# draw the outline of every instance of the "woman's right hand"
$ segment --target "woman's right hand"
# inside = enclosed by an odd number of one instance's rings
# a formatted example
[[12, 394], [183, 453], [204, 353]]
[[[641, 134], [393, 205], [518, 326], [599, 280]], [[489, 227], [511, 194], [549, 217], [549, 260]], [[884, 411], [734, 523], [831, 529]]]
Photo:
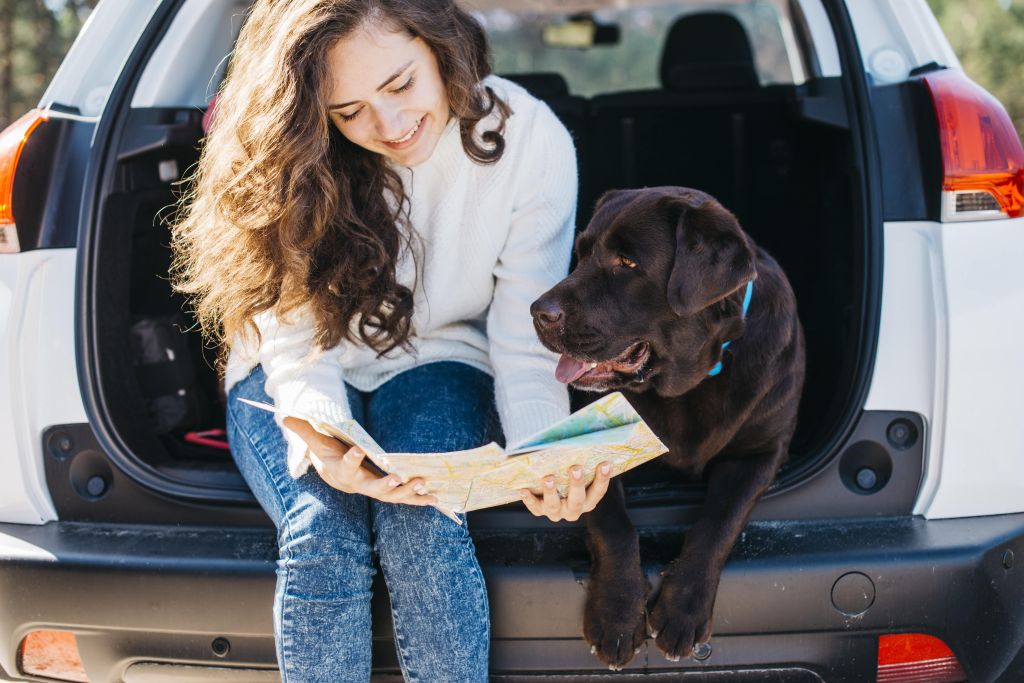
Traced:
[[308, 444], [311, 463], [323, 480], [331, 486], [346, 493], [357, 493], [386, 502], [423, 506], [437, 504], [437, 497], [427, 494], [420, 495], [417, 490], [424, 490], [425, 482], [419, 477], [404, 483], [395, 475], [379, 476], [362, 467], [365, 454], [357, 445], [350, 447], [336, 439], [317, 432], [307, 421], [292, 417], [285, 417], [284, 426], [297, 434]]

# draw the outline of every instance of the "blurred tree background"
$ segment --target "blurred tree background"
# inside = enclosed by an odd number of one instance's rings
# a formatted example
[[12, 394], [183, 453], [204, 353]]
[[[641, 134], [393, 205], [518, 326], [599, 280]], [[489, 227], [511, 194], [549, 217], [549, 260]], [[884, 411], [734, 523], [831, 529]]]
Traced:
[[[35, 105], [78, 31], [98, 0], [0, 0], [0, 129]], [[1024, 135], [1024, 0], [928, 0], [968, 74], [997, 97], [1007, 108], [1019, 131]], [[509, 37], [503, 36], [499, 20], [493, 37], [497, 47]], [[742, 17], [749, 31], [757, 28], [756, 14]], [[631, 75], [627, 83], [632, 87], [639, 87]], [[657, 22], [656, 12], [648, 17]]]
[[86, 18], [98, 0], [0, 0], [0, 130], [37, 104], [45, 88]]
[[927, 0], [960, 59], [966, 73], [1000, 100], [1007, 109], [1019, 133], [1024, 137], [1024, 0]]

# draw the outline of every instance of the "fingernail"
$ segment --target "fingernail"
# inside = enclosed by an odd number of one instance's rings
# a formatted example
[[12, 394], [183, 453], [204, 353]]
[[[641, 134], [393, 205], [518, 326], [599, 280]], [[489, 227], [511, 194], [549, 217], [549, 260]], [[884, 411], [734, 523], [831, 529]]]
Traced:
[[605, 475], [607, 475], [610, 471], [610, 465], [606, 464], [605, 464], [601, 466], [601, 473]]
[[399, 486], [400, 482], [399, 480], [394, 478], [390, 478], [388, 482], [388, 486], [392, 488]]
[[582, 478], [582, 470], [579, 468], [574, 468], [571, 472], [573, 478], [578, 480]]
[[554, 488], [555, 484], [556, 483], [552, 480], [549, 479], [544, 482], [546, 487], [550, 489]]
[[528, 495], [528, 492], [525, 490], [520, 490], [520, 496], [522, 499], [526, 499]]
[[414, 488], [414, 492], [418, 494], [418, 495], [422, 495], [426, 493], [426, 488], [425, 486], [421, 484], [417, 484]]

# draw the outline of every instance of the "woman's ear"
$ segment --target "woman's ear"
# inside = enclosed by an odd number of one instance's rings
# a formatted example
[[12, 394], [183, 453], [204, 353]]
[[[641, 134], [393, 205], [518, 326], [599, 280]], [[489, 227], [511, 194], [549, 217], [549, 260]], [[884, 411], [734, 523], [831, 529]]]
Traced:
[[724, 298], [756, 277], [755, 253], [734, 215], [713, 199], [705, 196], [692, 203], [692, 197], [671, 197], [669, 217], [675, 214], [675, 256], [667, 287], [667, 297], [670, 307], [679, 316], [693, 315]]

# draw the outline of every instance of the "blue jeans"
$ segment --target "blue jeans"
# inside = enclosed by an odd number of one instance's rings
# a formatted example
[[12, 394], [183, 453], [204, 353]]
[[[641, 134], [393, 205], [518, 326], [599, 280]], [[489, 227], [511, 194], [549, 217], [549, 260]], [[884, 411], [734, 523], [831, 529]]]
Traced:
[[[371, 580], [375, 572], [371, 553], [377, 552], [390, 597], [398, 658], [406, 681], [469, 683], [487, 680], [490, 629], [486, 589], [466, 525], [459, 526], [433, 508], [386, 503], [357, 494], [347, 494], [327, 485], [312, 468], [297, 480], [287, 470], [283, 435], [270, 413], [245, 406], [236, 397], [267, 402], [263, 369], [257, 366], [246, 379], [237, 383], [229, 393], [227, 428], [234, 461], [254, 494], [277, 528], [279, 552], [274, 607], [275, 642], [283, 683], [369, 681], [371, 666]], [[446, 361], [427, 364], [400, 374], [372, 392], [363, 393], [346, 384], [354, 416], [385, 450], [393, 452], [429, 452], [472, 448], [502, 437], [494, 403], [492, 378], [467, 364]]]

